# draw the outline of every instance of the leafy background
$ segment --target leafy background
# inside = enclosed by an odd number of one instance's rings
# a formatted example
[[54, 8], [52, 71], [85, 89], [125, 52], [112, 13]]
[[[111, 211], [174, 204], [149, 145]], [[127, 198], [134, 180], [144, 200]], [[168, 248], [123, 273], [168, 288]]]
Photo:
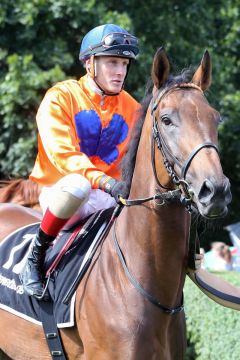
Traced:
[[118, 2], [111, 0], [100, 1], [90, 0], [33, 0], [29, 2], [25, 0], [2, 0], [0, 10], [0, 178], [18, 177], [27, 177], [33, 165], [36, 154], [37, 135], [35, 121], [35, 114], [45, 91], [55, 82], [68, 78], [79, 78], [84, 72], [77, 58], [82, 37], [93, 27], [106, 22], [116, 23], [126, 28], [140, 39], [141, 53], [128, 78], [127, 88], [139, 101], [143, 97], [154, 54], [158, 47], [164, 46], [168, 53], [172, 66], [172, 71], [176, 73], [189, 66], [198, 64], [205, 49], [209, 49], [213, 62], [213, 81], [211, 89], [207, 95], [210, 101], [221, 113], [223, 120], [219, 129], [219, 137], [223, 167], [232, 184], [233, 200], [228, 217], [210, 235], [206, 232], [202, 243], [207, 249], [211, 240], [227, 240], [227, 233], [222, 229], [225, 225], [239, 220], [240, 214], [238, 203], [240, 192], [240, 123], [239, 119], [240, 105], [240, 92], [239, 88], [240, 78], [239, 65], [240, 35], [239, 0], [187, 0], [183, 1], [171, 0], [151, 0], [147, 1], [125, 0]]

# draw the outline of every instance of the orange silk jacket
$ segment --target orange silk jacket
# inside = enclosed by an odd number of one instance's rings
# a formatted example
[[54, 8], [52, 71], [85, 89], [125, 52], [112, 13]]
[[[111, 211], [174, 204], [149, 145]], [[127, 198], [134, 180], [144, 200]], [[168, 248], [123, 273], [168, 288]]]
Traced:
[[38, 153], [34, 167], [30, 176], [32, 180], [44, 186], [51, 186], [68, 173], [78, 173], [86, 177], [90, 182], [93, 188], [97, 188], [101, 176], [105, 174], [116, 179], [120, 179], [120, 172], [119, 165], [130, 139], [131, 131], [136, 122], [139, 103], [123, 90], [116, 96], [102, 96], [93, 91], [88, 83], [87, 74], [78, 80], [68, 80], [58, 83], [47, 92], [40, 106], [37, 114], [38, 138]]

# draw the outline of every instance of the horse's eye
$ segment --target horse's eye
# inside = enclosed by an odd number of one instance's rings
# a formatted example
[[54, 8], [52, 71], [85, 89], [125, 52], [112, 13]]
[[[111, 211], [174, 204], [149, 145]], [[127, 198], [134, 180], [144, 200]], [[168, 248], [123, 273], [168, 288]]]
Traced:
[[162, 116], [161, 119], [162, 124], [166, 125], [167, 126], [172, 124], [172, 122], [169, 117], [165, 116]]

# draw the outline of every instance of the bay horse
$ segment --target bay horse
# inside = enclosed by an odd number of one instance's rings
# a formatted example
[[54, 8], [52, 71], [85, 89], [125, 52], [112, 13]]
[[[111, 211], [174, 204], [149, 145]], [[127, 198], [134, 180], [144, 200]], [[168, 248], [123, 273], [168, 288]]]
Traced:
[[[67, 359], [110, 360], [183, 360], [186, 347], [186, 334], [183, 301], [183, 288], [186, 274], [190, 217], [190, 212], [194, 209], [204, 218], [212, 220], [225, 216], [231, 197], [229, 180], [223, 174], [217, 147], [217, 126], [220, 120], [218, 112], [210, 106], [203, 92], [211, 85], [211, 61], [208, 51], [204, 54], [201, 62], [189, 83], [183, 75], [175, 77], [170, 76], [170, 65], [165, 50], [161, 48], [155, 54], [152, 67], [153, 90], [144, 114], [139, 122], [123, 165], [123, 177], [126, 182], [131, 182], [130, 195], [123, 208], [108, 235], [95, 255], [94, 260], [76, 291], [75, 312], [75, 328], [59, 329]], [[16, 360], [46, 360], [51, 359], [42, 328], [0, 309], [0, 349], [10, 357]], [[36, 217], [25, 209], [11, 205], [0, 206], [0, 227], [5, 229], [2, 238], [19, 225], [38, 221]]]

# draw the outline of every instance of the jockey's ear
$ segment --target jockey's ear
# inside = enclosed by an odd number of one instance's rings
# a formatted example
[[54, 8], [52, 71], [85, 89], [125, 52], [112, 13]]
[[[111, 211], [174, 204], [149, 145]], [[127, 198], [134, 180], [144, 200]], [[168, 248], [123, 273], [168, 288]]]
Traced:
[[90, 58], [86, 60], [85, 65], [86, 70], [89, 76], [94, 79], [95, 75], [96, 77], [95, 68], [95, 63], [94, 56], [91, 56]]
[[152, 73], [151, 73], [154, 86], [153, 93], [155, 89], [159, 89], [167, 80], [169, 76], [170, 70], [170, 66], [168, 58], [165, 51], [163, 47], [162, 47], [157, 50], [157, 51], [154, 57], [152, 67]]
[[212, 70], [211, 59], [208, 51], [206, 50], [202, 58], [201, 62], [192, 79], [192, 83], [193, 83], [199, 86], [203, 91], [207, 90], [210, 86], [211, 84], [212, 74]]
[[90, 59], [87, 59], [85, 62], [85, 68], [87, 73], [89, 74], [91, 70]]

